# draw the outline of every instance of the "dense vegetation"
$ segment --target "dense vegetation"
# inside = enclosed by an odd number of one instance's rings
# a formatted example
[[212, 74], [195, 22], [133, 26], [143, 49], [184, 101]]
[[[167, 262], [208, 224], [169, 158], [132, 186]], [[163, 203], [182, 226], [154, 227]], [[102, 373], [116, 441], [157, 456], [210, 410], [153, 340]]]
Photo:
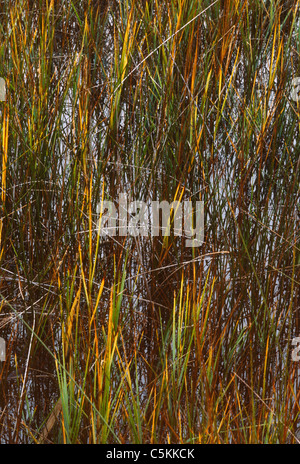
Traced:
[[[0, 443], [295, 443], [300, 441], [299, 376], [300, 361], [292, 361], [293, 338], [300, 336], [299, 172], [300, 168], [299, 119], [300, 99], [293, 98], [293, 79], [300, 77], [299, 1], [213, 0], [94, 0], [5, 0], [0, 3], [0, 75], [7, 81], [6, 101], [0, 102], [1, 158], [0, 275], [0, 335], [6, 342], [6, 361], [0, 363]], [[205, 221], [204, 243], [199, 248], [187, 248], [184, 239], [171, 232], [170, 237], [115, 236], [102, 238], [98, 233], [97, 205], [105, 198], [118, 203], [120, 192], [135, 200], [204, 201]]]

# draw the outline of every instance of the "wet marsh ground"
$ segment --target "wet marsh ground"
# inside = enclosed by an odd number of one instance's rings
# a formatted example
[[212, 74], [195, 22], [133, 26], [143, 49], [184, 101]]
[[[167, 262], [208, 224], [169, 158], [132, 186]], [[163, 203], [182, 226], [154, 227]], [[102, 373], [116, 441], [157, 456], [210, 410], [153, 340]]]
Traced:
[[[6, 360], [0, 363], [0, 443], [299, 443], [300, 361], [292, 360], [293, 339], [300, 336], [299, 174], [300, 170], [299, 101], [293, 92], [293, 79], [300, 77], [299, 1], [180, 0], [84, 1], [0, 1], [0, 75], [7, 81], [6, 101], [0, 102], [1, 158], [0, 277], [0, 335], [6, 342]], [[186, 248], [185, 239], [172, 233], [167, 237], [99, 236], [97, 206], [103, 198], [117, 203], [121, 193], [139, 201], [204, 201], [205, 227], [203, 244], [197, 248]]]

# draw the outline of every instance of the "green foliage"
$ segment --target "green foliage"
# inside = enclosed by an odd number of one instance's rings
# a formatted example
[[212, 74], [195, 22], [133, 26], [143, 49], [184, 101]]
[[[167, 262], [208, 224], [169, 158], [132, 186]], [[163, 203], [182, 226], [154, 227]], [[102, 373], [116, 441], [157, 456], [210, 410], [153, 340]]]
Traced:
[[[299, 102], [292, 98], [292, 80], [299, 76], [299, 1], [258, 1], [134, 0], [122, 1], [8, 0], [0, 5], [0, 75], [6, 79], [6, 101], [0, 103], [1, 210], [0, 221], [0, 334], [7, 342], [7, 357], [0, 367], [0, 443], [299, 443], [299, 363], [291, 361], [292, 338], [299, 336], [299, 166]], [[184, 238], [171, 233], [169, 237], [116, 236], [103, 238], [97, 234], [98, 220], [97, 206], [103, 198], [117, 202], [121, 192], [133, 200], [205, 201], [205, 240], [201, 248], [187, 249]]]

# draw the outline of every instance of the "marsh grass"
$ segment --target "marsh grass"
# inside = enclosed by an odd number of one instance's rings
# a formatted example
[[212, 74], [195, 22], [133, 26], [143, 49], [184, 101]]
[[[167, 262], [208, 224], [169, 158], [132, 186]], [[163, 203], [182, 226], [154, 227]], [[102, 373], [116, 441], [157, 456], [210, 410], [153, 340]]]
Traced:
[[[172, 0], [93, 1], [7, 1], [0, 4], [0, 73], [7, 81], [6, 101], [0, 103], [1, 149], [0, 294], [0, 335], [6, 340], [7, 356], [0, 369], [0, 441], [9, 443], [299, 443], [299, 364], [291, 359], [292, 339], [299, 335], [299, 278], [299, 103], [291, 99], [292, 79], [299, 76], [299, 1], [221, 1]], [[205, 202], [205, 242], [200, 248], [187, 248], [181, 237], [98, 237], [97, 205], [103, 197], [117, 203], [120, 192], [135, 200], [201, 200]]]

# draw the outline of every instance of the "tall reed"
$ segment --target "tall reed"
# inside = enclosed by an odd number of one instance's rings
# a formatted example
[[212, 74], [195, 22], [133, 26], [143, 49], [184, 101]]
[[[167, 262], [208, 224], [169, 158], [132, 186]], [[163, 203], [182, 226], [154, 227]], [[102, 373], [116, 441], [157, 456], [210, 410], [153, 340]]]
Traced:
[[[6, 342], [6, 361], [0, 364], [0, 443], [299, 443], [299, 361], [292, 361], [293, 338], [299, 336], [300, 281], [299, 226], [299, 100], [292, 98], [293, 79], [300, 77], [299, 0], [269, 1], [128, 0], [124, 1], [7, 0], [0, 5], [0, 75], [6, 79], [7, 97], [0, 105], [1, 210], [0, 225], [0, 335]], [[200, 248], [186, 248], [184, 238], [174, 235], [172, 217], [170, 237], [115, 236], [103, 238], [97, 233], [99, 217], [96, 206], [104, 199], [113, 201], [117, 207], [121, 193], [136, 201], [205, 201], [205, 239]]]

